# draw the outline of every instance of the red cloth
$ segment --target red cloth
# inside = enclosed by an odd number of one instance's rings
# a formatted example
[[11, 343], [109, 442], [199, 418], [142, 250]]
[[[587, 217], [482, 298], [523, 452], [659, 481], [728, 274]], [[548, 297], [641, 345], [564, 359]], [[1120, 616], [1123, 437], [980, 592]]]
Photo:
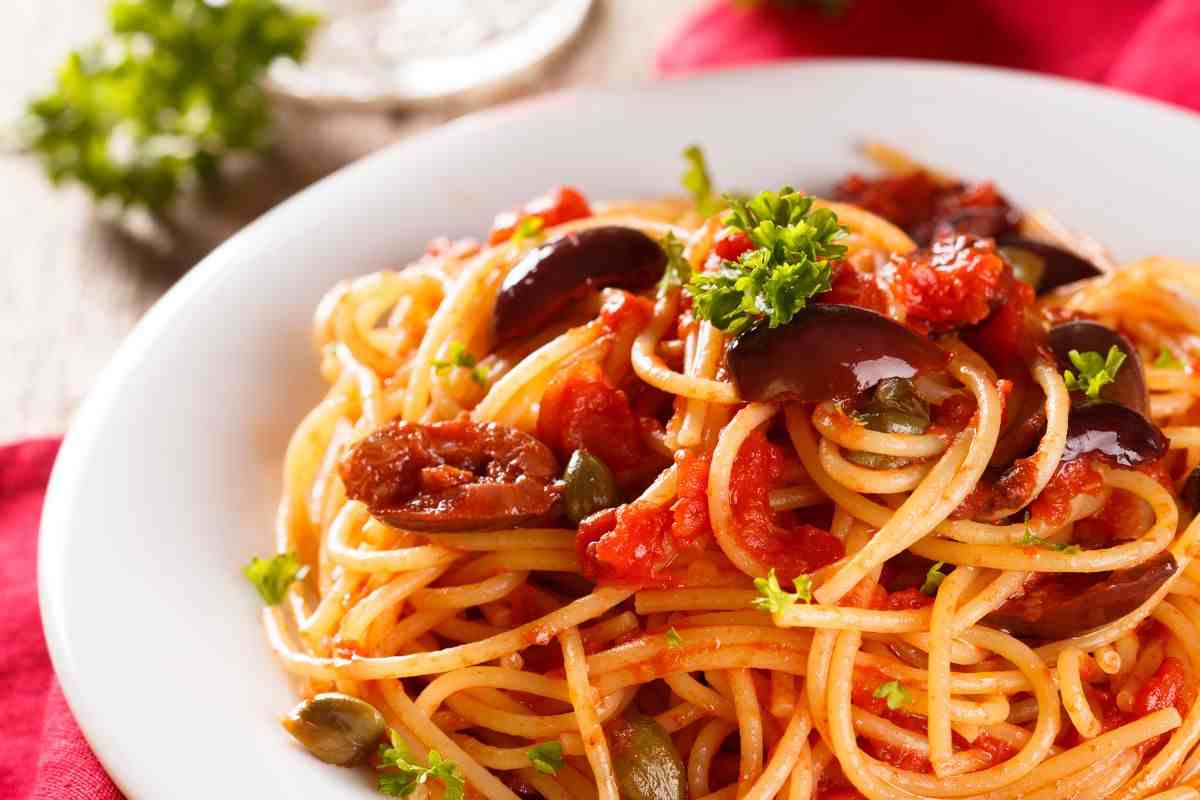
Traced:
[[37, 533], [47, 481], [61, 440], [42, 438], [0, 448], [0, 733], [0, 798], [7, 800], [120, 800], [121, 794], [103, 770], [79, 730], [53, 674], [41, 628], [36, 589]]
[[749, 8], [720, 0], [693, 14], [657, 52], [657, 68], [664, 75], [705, 68], [813, 56], [880, 56], [963, 61], [1046, 72], [1113, 86], [1200, 110], [1200, 1], [1188, 0], [950, 0], [856, 0], [842, 16], [829, 16], [811, 7], [781, 9], [763, 1]]

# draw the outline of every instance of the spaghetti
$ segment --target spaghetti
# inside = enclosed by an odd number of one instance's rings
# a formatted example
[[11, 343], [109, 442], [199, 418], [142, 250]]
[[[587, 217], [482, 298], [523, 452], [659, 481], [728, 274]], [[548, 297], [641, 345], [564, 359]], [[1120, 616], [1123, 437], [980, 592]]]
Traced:
[[337, 764], [371, 762], [383, 793], [400, 796], [625, 800], [1147, 797], [1200, 797], [1200, 575], [1196, 505], [1200, 500], [1200, 270], [1162, 257], [1115, 267], [1093, 241], [1074, 238], [1045, 214], [1019, 212], [989, 183], [969, 185], [873, 144], [884, 178], [848, 177], [822, 202], [789, 190], [727, 200], [731, 208], [710, 215], [713, 197], [596, 206], [566, 187], [499, 218], [487, 245], [438, 239], [415, 264], [339, 283], [318, 306], [314, 334], [329, 392], [299, 425], [287, 449], [275, 558], [248, 568], [264, 596], [266, 636], [304, 700], [284, 725], [317, 756]]

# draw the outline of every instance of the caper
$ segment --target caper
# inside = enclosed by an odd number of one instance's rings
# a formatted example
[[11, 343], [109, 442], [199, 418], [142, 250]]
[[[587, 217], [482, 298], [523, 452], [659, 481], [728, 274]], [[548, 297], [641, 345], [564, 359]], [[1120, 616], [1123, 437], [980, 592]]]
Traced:
[[584, 450], [576, 450], [571, 456], [563, 476], [565, 483], [564, 504], [568, 518], [576, 524], [593, 513], [619, 504], [619, 494], [615, 479], [611, 471], [599, 458]]
[[1046, 258], [1028, 249], [1013, 245], [999, 247], [997, 252], [1010, 264], [1013, 270], [1013, 275], [1019, 280], [1032, 286], [1036, 289], [1041, 285], [1046, 269]]
[[847, 450], [844, 455], [847, 460], [859, 466], [877, 470], [887, 470], [896, 469], [907, 466], [913, 463], [913, 459], [904, 457], [853, 450]]
[[387, 725], [380, 712], [367, 702], [342, 693], [332, 692], [316, 695], [298, 704], [282, 722], [285, 729], [319, 759], [330, 764], [347, 766], [362, 762], [374, 751], [387, 732]]
[[871, 430], [888, 433], [923, 434], [931, 424], [928, 404], [917, 395], [910, 380], [898, 378], [881, 381], [877, 387], [871, 400], [854, 413], [854, 417]]
[[688, 792], [684, 764], [668, 733], [652, 718], [631, 710], [609, 725], [609, 736], [614, 770], [622, 797], [626, 800], [687, 800]]

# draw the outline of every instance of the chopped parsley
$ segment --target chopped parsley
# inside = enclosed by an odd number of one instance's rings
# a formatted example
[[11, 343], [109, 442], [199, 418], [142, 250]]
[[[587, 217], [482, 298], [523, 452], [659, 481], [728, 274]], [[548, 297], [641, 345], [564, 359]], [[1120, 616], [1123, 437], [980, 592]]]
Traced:
[[527, 755], [532, 766], [539, 772], [550, 775], [556, 774], [564, 765], [562, 745], [555, 740], [534, 746], [527, 751]]
[[682, 638], [673, 626], [666, 631], [666, 640], [668, 649], [673, 649], [681, 647], [683, 643]]
[[519, 245], [525, 241], [533, 239], [540, 236], [545, 226], [545, 221], [543, 217], [535, 215], [526, 217], [520, 220], [516, 227], [511, 240], [513, 244]]
[[454, 762], [443, 759], [438, 751], [430, 750], [427, 757], [428, 768], [415, 763], [405, 744], [395, 731], [390, 731], [390, 746], [384, 744], [380, 746], [378, 769], [384, 770], [378, 777], [378, 789], [383, 795], [395, 797], [409, 797], [422, 785], [434, 780], [442, 783], [444, 800], [465, 800], [465, 781]]
[[1182, 370], [1184, 366], [1181, 360], [1167, 347], [1163, 345], [1153, 364], [1154, 367], [1162, 369], [1178, 370]]
[[98, 199], [156, 210], [165, 209], [183, 187], [217, 176], [221, 160], [230, 153], [260, 150], [269, 143], [270, 107], [260, 79], [276, 58], [302, 59], [319, 18], [277, 0], [112, 0], [108, 12], [109, 34], [69, 54], [58, 70], [54, 88], [29, 103], [16, 131], [19, 148], [39, 159], [51, 182], [77, 181]]
[[711, 322], [717, 328], [735, 335], [761, 320], [773, 328], [790, 322], [814, 295], [829, 290], [831, 282], [831, 261], [845, 254], [845, 247], [836, 243], [846, 232], [829, 209], [812, 209], [813, 199], [784, 186], [779, 192], [762, 192], [750, 200], [727, 196], [731, 211], [723, 220], [725, 225], [743, 231], [757, 248], [744, 252], [736, 261], [723, 260], [718, 271], [694, 273], [686, 287], [693, 298], [695, 315]]
[[460, 342], [453, 342], [449, 345], [446, 359], [434, 359], [431, 364], [439, 375], [447, 370], [456, 367], [470, 370], [470, 377], [481, 386], [486, 386], [487, 378], [487, 369], [477, 365], [476, 357], [468, 352]]
[[944, 562], [940, 561], [932, 565], [927, 572], [925, 579], [920, 588], [921, 593], [932, 596], [936, 595], [939, 588], [947, 574], [941, 571], [945, 564]]
[[1063, 553], [1069, 555], [1081, 553], [1081, 549], [1078, 545], [1053, 542], [1033, 534], [1030, 525], [1030, 514], [1026, 512], [1024, 520], [1025, 527], [1023, 536], [1020, 541], [1020, 545], [1025, 546], [1032, 546]]
[[756, 578], [753, 583], [761, 596], [753, 600], [752, 604], [755, 608], [775, 614], [783, 611], [798, 602], [811, 603], [812, 599], [812, 584], [811, 577], [807, 575], [802, 575], [794, 579], [795, 592], [788, 592], [783, 590], [778, 580], [775, 570], [771, 568], [766, 578]]
[[270, 606], [277, 605], [283, 601], [288, 589], [293, 582], [304, 578], [308, 571], [308, 567], [300, 564], [294, 553], [285, 553], [266, 559], [253, 557], [250, 563], [244, 568], [243, 573], [251, 582], [264, 602]]
[[890, 710], [898, 710], [903, 706], [911, 703], [913, 699], [911, 694], [897, 679], [883, 684], [875, 689], [873, 697], [877, 699], [883, 699]]
[[1078, 372], [1067, 370], [1062, 375], [1069, 391], [1082, 391], [1090, 400], [1098, 400], [1103, 387], [1115, 381], [1116, 374], [1127, 357], [1118, 346], [1112, 345], [1106, 355], [1091, 351], [1081, 353], [1076, 350], [1071, 350], [1068, 355], [1071, 362]]
[[703, 151], [698, 145], [689, 145], [683, 152], [683, 156], [688, 161], [688, 166], [681, 178], [682, 185], [691, 195], [698, 211], [705, 216], [715, 213], [721, 206], [720, 200], [714, 195], [711, 178]]
[[668, 231], [659, 243], [667, 258], [667, 263], [662, 277], [658, 285], [658, 293], [662, 295], [684, 284], [690, 279], [692, 271], [689, 263], [683, 256], [684, 245], [675, 237], [673, 232]]

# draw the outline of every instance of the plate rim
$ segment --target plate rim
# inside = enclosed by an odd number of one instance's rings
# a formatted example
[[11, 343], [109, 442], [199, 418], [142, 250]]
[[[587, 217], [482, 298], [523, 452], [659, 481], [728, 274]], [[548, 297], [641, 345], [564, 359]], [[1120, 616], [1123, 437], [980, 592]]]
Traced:
[[707, 69], [685, 74], [614, 81], [594, 86], [559, 89], [476, 111], [405, 138], [343, 166], [274, 206], [213, 249], [157, 300], [122, 341], [85, 396], [68, 427], [48, 484], [38, 533], [37, 560], [37, 593], [42, 629], [56, 678], [86, 741], [114, 783], [130, 798], [150, 789], [140, 773], [132, 744], [123, 744], [102, 710], [103, 702], [93, 694], [85, 693], [83, 673], [70, 654], [69, 629], [71, 624], [58, 588], [66, 577], [62, 555], [73, 533], [66, 523], [70, 499], [77, 491], [102, 428], [99, 424], [111, 410], [122, 387], [191, 298], [211, 283], [223, 280], [237, 262], [236, 253], [258, 237], [268, 236], [279, 220], [337, 183], [351, 181], [397, 151], [419, 146], [434, 137], [476, 135], [511, 118], [537, 112], [539, 106], [567, 101], [578, 104], [592, 98], [643, 92], [668, 92], [678, 81], [700, 84], [753, 79], [758, 74], [839, 68], [862, 72], [900, 70], [941, 77], [967, 76], [972, 80], [1035, 84], [1047, 89], [1087, 96], [1099, 102], [1143, 108], [1176, 125], [1190, 125], [1200, 134], [1200, 113], [1169, 102], [1086, 81], [1012, 68], [917, 59], [879, 58], [807, 58]]

